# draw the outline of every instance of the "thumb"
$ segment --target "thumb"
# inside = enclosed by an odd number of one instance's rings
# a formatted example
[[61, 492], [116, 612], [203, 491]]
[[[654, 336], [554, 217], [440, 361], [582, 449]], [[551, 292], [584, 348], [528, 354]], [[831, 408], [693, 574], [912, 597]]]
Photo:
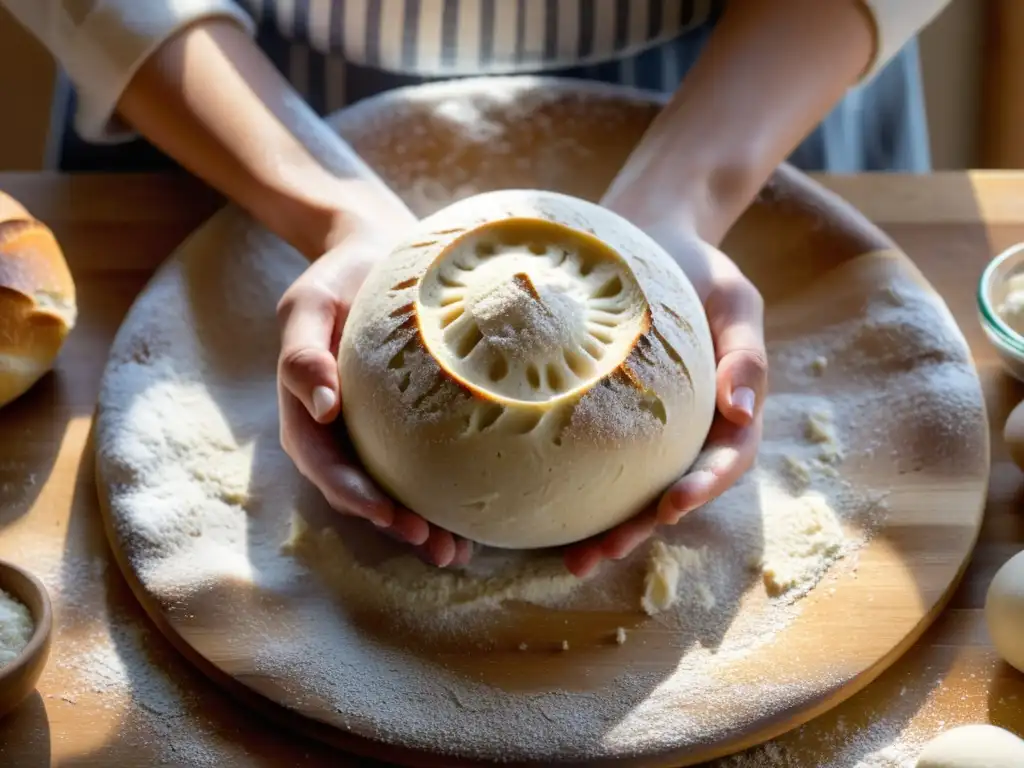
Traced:
[[279, 310], [281, 321], [281, 349], [277, 374], [284, 387], [296, 397], [318, 423], [329, 423], [337, 416], [339, 403], [339, 378], [336, 359], [332, 351], [332, 343], [337, 322], [337, 305], [331, 296], [312, 291], [284, 299]]
[[708, 302], [708, 314], [718, 359], [716, 386], [718, 409], [729, 421], [742, 426], [751, 423], [762, 405], [767, 387], [768, 368], [763, 329], [763, 303], [759, 293], [751, 284], [744, 280]]

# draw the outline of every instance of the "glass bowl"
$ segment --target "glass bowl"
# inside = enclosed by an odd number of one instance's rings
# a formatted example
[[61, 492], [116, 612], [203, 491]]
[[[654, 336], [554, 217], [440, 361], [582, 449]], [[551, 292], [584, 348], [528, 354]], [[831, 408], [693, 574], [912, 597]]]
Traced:
[[977, 300], [980, 324], [1007, 371], [1018, 380], [1024, 382], [1024, 336], [1016, 332], [1001, 318], [996, 309], [1005, 299], [1008, 293], [1010, 279], [1018, 275], [1024, 275], [1024, 243], [1018, 243], [995, 256], [984, 270], [978, 283]]

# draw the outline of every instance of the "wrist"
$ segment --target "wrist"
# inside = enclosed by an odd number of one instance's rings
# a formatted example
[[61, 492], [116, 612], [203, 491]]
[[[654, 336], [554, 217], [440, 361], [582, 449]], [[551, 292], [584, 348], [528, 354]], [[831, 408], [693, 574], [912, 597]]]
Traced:
[[319, 167], [297, 183], [285, 186], [273, 185], [262, 195], [257, 215], [265, 225], [310, 260], [314, 260], [336, 246], [347, 237], [381, 220], [394, 220], [396, 215], [415, 220], [411, 213], [391, 191], [372, 180], [340, 178]]
[[602, 203], [644, 229], [654, 226], [668, 217], [677, 224], [683, 223], [708, 243], [717, 246], [731, 227], [756, 196], [763, 182], [761, 170], [756, 163], [743, 161], [736, 156], [723, 156], [719, 161], [713, 153], [665, 148], [656, 153], [637, 152], [631, 157], [604, 196]]

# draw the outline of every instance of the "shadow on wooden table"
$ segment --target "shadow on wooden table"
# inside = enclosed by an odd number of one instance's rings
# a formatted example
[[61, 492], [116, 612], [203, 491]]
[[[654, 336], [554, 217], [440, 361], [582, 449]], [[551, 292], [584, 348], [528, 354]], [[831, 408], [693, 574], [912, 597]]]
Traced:
[[989, 723], [1004, 728], [1024, 738], [1024, 730], [1020, 730], [1024, 722], [1024, 701], [1019, 694], [1024, 673], [1020, 672], [1005, 662], [1000, 662], [989, 691], [988, 701]]
[[[67, 391], [72, 384], [58, 365], [57, 369], [47, 374], [22, 396], [0, 409], [0, 483], [0, 532], [30, 511], [52, 472], [68, 423], [74, 414]], [[40, 412], [50, 412], [53, 418], [39, 419]]]
[[[50, 738], [50, 726], [45, 704], [41, 695], [34, 691], [23, 703], [0, 721], [0, 765], [15, 766], [19, 768], [51, 768]], [[26, 751], [11, 741], [12, 734], [31, 734], [32, 750]], [[11, 755], [17, 755], [16, 763]]]

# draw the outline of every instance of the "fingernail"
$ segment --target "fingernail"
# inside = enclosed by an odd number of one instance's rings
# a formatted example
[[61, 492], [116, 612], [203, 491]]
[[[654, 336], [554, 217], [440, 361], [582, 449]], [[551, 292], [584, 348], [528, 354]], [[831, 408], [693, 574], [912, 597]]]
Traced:
[[321, 418], [332, 409], [336, 402], [336, 398], [333, 390], [325, 386], [317, 386], [312, 393], [313, 414], [316, 419]]
[[753, 390], [747, 387], [739, 387], [732, 391], [731, 399], [732, 405], [746, 414], [750, 417], [753, 417], [754, 409], [756, 400], [756, 396]]

